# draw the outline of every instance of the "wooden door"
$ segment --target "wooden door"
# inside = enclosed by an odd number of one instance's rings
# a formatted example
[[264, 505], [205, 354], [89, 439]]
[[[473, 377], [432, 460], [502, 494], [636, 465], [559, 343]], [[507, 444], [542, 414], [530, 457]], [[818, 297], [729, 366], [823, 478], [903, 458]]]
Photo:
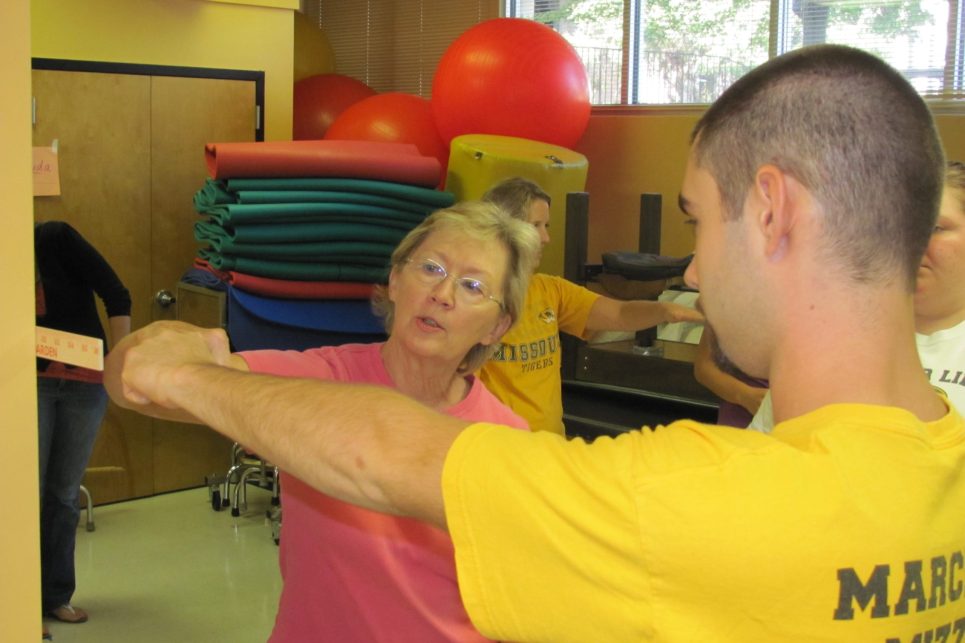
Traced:
[[[151, 179], [152, 211], [151, 265], [152, 294], [164, 289], [174, 293], [179, 279], [192, 262], [198, 246], [193, 237], [193, 225], [199, 218], [192, 205], [192, 198], [207, 176], [203, 151], [205, 143], [223, 141], [253, 141], [255, 130], [255, 83], [248, 81], [175, 77], [153, 77], [151, 111], [152, 133], [151, 141], [152, 175]], [[154, 420], [153, 449], [154, 493], [198, 486], [206, 474], [215, 473], [224, 474], [230, 463], [230, 442], [210, 429], [197, 426]], [[154, 302], [154, 319], [173, 318], [175, 310], [173, 306], [166, 309]]]
[[[47, 145], [58, 140], [62, 196], [35, 198], [36, 220], [62, 219], [77, 227], [107, 258], [133, 295], [132, 324], [136, 329], [156, 319], [173, 318], [174, 308], [161, 308], [153, 295], [162, 288], [173, 292], [180, 275], [189, 268], [197, 247], [191, 230], [196, 217], [190, 200], [205, 178], [203, 147], [209, 141], [254, 139], [255, 83], [248, 81], [68, 71], [34, 70], [33, 75], [36, 115], [34, 145]], [[226, 470], [230, 443], [206, 428], [152, 420], [110, 404], [84, 481], [98, 503], [201, 485], [205, 474]]]

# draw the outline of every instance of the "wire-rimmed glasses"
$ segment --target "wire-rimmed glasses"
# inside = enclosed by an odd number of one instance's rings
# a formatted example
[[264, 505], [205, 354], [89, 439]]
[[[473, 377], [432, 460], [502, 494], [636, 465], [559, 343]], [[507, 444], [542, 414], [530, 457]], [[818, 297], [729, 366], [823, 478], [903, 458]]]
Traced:
[[[475, 278], [463, 276], [458, 276], [452, 276], [455, 283], [455, 297], [461, 304], [473, 306], [482, 304], [490, 300], [496, 303], [502, 308], [503, 303], [490, 294], [490, 289], [485, 283]], [[448, 270], [440, 262], [427, 258], [408, 258], [405, 263], [411, 267], [413, 273], [422, 284], [429, 286], [435, 286], [450, 277]]]

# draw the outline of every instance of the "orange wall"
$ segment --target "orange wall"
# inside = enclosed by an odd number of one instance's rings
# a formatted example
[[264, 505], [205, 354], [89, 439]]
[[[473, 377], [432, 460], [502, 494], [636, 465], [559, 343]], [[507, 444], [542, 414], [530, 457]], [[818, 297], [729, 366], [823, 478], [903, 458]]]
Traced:
[[640, 195], [645, 192], [660, 193], [663, 197], [663, 212], [661, 253], [671, 255], [684, 255], [692, 251], [692, 232], [677, 214], [676, 200], [687, 157], [689, 133], [702, 111], [691, 108], [650, 113], [609, 115], [595, 110], [587, 129], [576, 148], [589, 159], [587, 190], [590, 194], [590, 222], [588, 262], [598, 263], [603, 252], [613, 250], [638, 250]]
[[[575, 149], [589, 159], [587, 190], [590, 194], [590, 227], [588, 249], [588, 262], [599, 263], [602, 252], [614, 250], [635, 250], [639, 232], [639, 205], [641, 192], [655, 192], [663, 195], [663, 207], [661, 253], [674, 256], [686, 255], [693, 250], [693, 234], [691, 228], [683, 224], [683, 217], [676, 204], [686, 160], [690, 132], [702, 113], [700, 109], [686, 107], [677, 109], [643, 110], [638, 114], [609, 114], [604, 110], [595, 110], [585, 133]], [[965, 116], [937, 114], [936, 120], [948, 159], [965, 159]]]

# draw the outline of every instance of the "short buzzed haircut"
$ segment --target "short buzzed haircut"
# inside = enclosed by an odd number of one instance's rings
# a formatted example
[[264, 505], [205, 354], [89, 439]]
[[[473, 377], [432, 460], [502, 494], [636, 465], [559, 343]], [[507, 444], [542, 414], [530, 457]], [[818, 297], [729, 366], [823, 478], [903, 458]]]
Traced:
[[482, 197], [483, 201], [493, 203], [504, 209], [511, 217], [528, 222], [529, 218], [529, 207], [533, 200], [542, 200], [551, 205], [551, 198], [536, 182], [520, 177], [514, 177], [503, 180], [492, 187]]
[[845, 269], [845, 275], [862, 284], [904, 278], [910, 293], [914, 288], [916, 274], [937, 215], [944, 175], [944, 156], [931, 114], [921, 97], [897, 71], [867, 52], [843, 46], [819, 45], [799, 49], [771, 60], [742, 77], [726, 90], [697, 123], [692, 136], [696, 163], [716, 178], [726, 219], [738, 219], [758, 168], [771, 163], [803, 184], [815, 198], [823, 219], [825, 257]]

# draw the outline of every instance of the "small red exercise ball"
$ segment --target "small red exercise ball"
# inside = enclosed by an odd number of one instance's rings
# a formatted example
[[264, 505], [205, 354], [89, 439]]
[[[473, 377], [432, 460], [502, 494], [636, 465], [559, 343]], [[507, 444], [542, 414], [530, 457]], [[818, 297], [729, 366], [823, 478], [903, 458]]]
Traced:
[[326, 132], [325, 138], [335, 140], [359, 140], [406, 143], [414, 144], [424, 156], [431, 156], [439, 159], [443, 176], [447, 168], [449, 148], [442, 140], [437, 130], [429, 101], [418, 96], [397, 92], [390, 92], [365, 98], [344, 110]]
[[293, 140], [322, 139], [330, 126], [339, 114], [353, 104], [365, 98], [375, 95], [375, 91], [364, 83], [348, 76], [337, 74], [317, 74], [298, 81], [294, 84], [293, 103]]
[[466, 31], [449, 46], [439, 63], [433, 81], [431, 104], [440, 136], [448, 144], [454, 136], [465, 134], [497, 134], [541, 141], [570, 148], [577, 142], [585, 130], [590, 114], [589, 88], [585, 67], [573, 47], [558, 33], [546, 26], [531, 20], [512, 18], [498, 18], [483, 22]]

